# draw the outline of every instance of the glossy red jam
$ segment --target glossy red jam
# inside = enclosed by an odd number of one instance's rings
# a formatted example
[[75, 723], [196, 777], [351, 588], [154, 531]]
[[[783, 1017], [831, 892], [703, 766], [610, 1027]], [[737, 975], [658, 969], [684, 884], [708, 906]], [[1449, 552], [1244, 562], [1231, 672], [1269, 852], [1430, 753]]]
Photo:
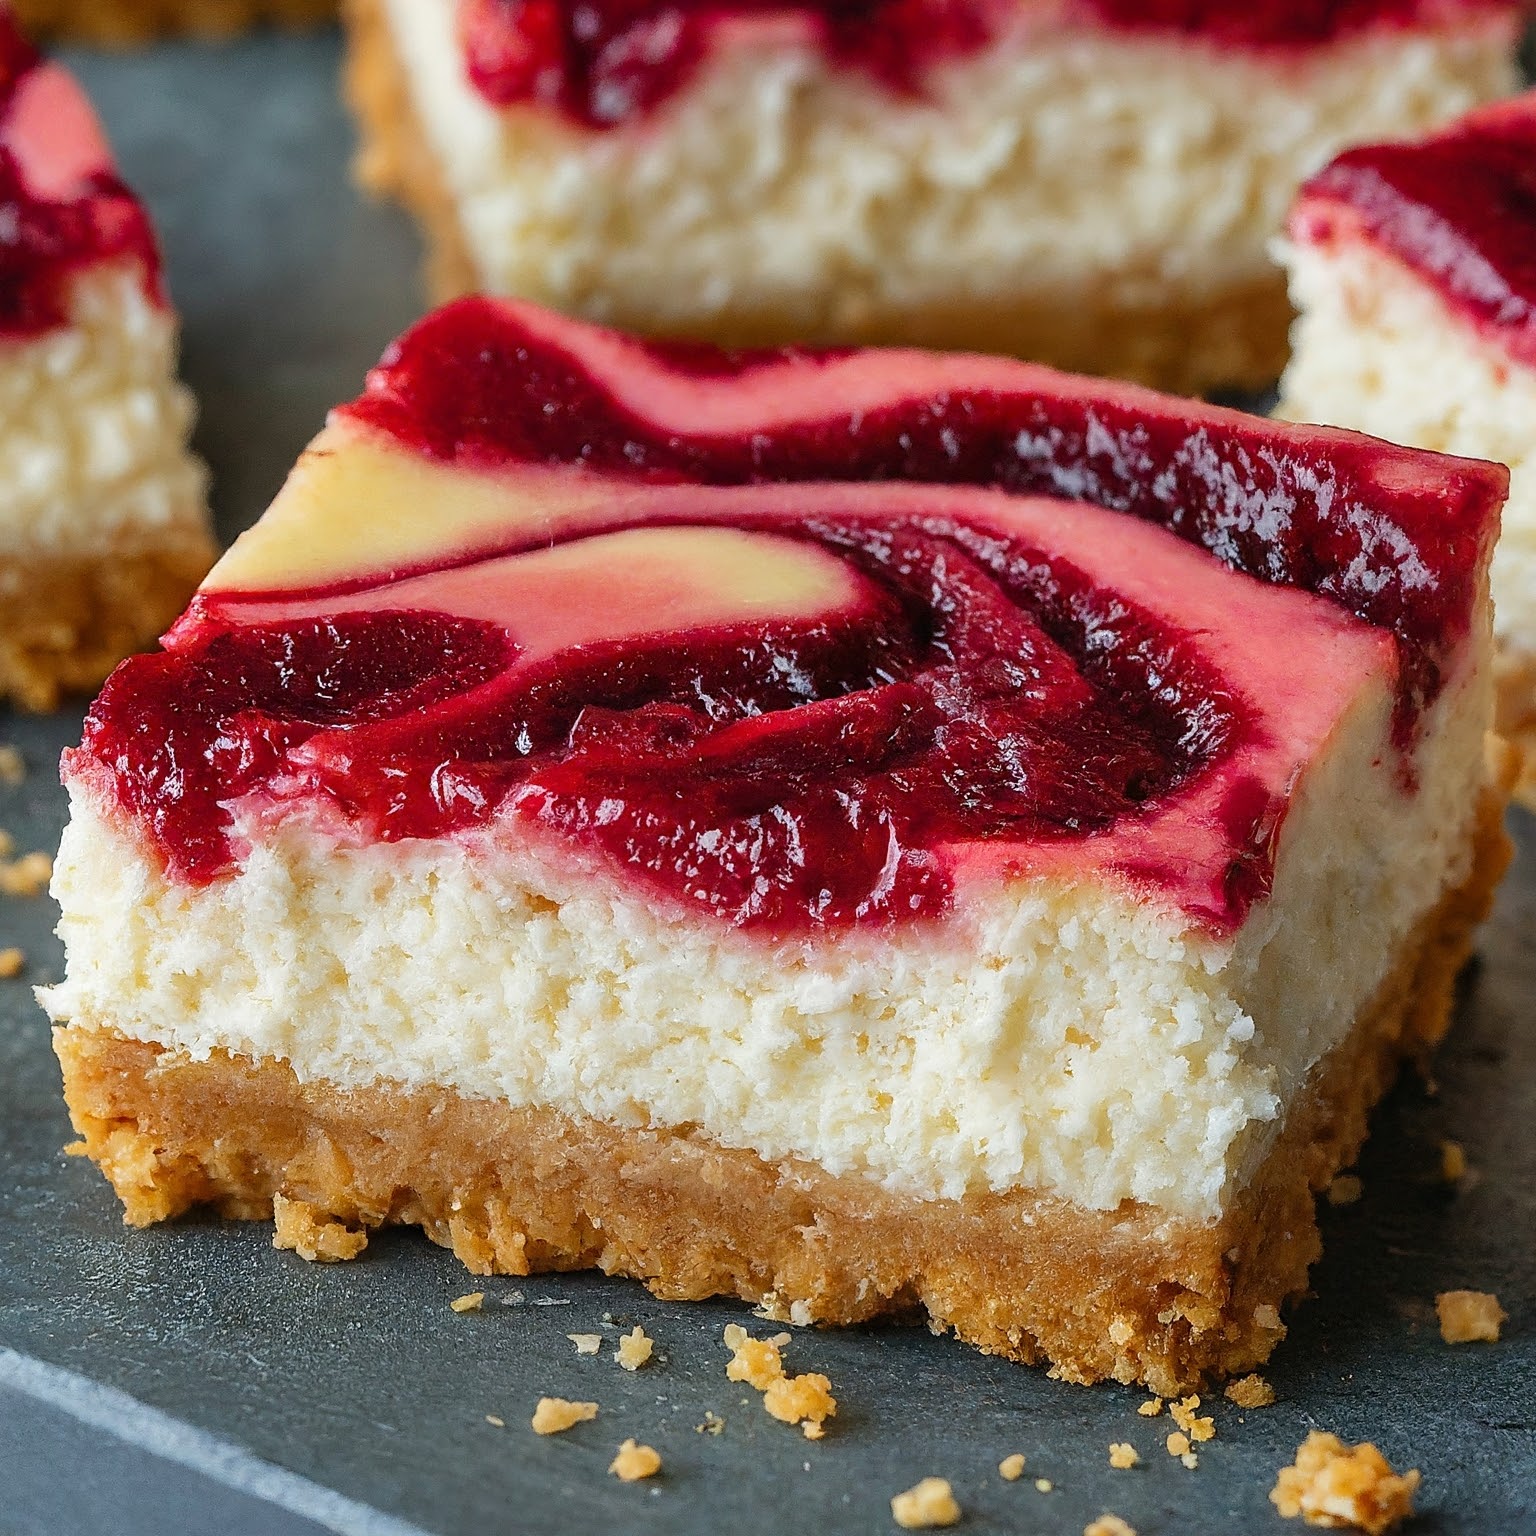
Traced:
[[[1000, 0], [825, 0], [799, 5], [775, 0], [530, 0], [461, 0], [460, 27], [469, 79], [496, 105], [535, 101], [592, 127], [610, 127], [645, 113], [686, 85], [722, 26], [742, 18], [792, 16], [802, 20], [831, 60], [875, 78], [897, 93], [917, 92], [936, 63], [982, 49], [1017, 18], [1017, 8]], [[1355, 30], [1416, 24], [1428, 15], [1503, 9], [1487, 0], [1455, 0], [1436, 5], [1420, 0], [1257, 0], [1236, 6], [1228, 0], [1065, 0], [1038, 8], [1043, 22], [1058, 14], [1078, 24], [1199, 37], [1230, 46], [1289, 48], [1316, 46]]]
[[[501, 473], [569, 465], [660, 490], [647, 523], [666, 525], [669, 487], [762, 484], [803, 487], [749, 526], [814, 546], [857, 574], [857, 603], [813, 619], [763, 619], [524, 655], [506, 626], [386, 606], [401, 569], [313, 592], [213, 592], [197, 601], [161, 654], [124, 663], [90, 713], [77, 769], [102, 777], [183, 879], [211, 881], [234, 866], [232, 801], [326, 806], [365, 840], [429, 837], [521, 820], [594, 854], [687, 909], [771, 933], [941, 914], [954, 895], [945, 849], [963, 841], [1068, 844], [1150, 817], [1223, 764], [1217, 820], [1229, 863], [1202, 921], [1231, 929], [1268, 887], [1285, 793], [1241, 769], [1263, 726], [1184, 634], [1054, 553], [958, 515], [911, 510], [851, 518], [817, 510], [816, 485], [893, 480], [987, 486], [1094, 502], [1161, 525], [1265, 580], [1323, 594], [1395, 633], [1405, 665], [1399, 716], [1409, 734], [1471, 609], [1469, 590], [1503, 485], [1492, 468], [1454, 467], [1363, 440], [1285, 428], [1112, 385], [1081, 385], [1015, 365], [867, 353], [847, 360], [891, 374], [885, 407], [792, 419], [792, 408], [845, 354], [723, 354], [637, 346], [627, 355], [719, 392], [748, 392], [761, 423], [718, 436], [663, 430], [619, 400], [613, 356], [598, 371], [557, 339], [584, 328], [478, 298], [432, 315], [393, 347], [360, 400], [340, 413], [433, 458]], [[1017, 381], [1011, 388], [939, 389], [921, 374], [949, 364]], [[549, 547], [543, 533], [454, 555], [454, 570]], [[329, 618], [261, 617], [318, 597]], [[1177, 871], [1140, 867], [1135, 876], [1176, 886]], [[1406, 484], [1405, 464], [1425, 468], [1423, 485]]]
[[226, 801], [259, 789], [330, 803], [372, 840], [439, 836], [477, 825], [498, 807], [598, 850], [679, 901], [737, 925], [790, 929], [942, 912], [951, 886], [933, 847], [965, 838], [1080, 838], [1141, 810], [1226, 750], [1247, 726], [1244, 713], [1179, 636], [1045, 555], [960, 526], [894, 519], [872, 525], [787, 521], [780, 531], [819, 542], [875, 580], [879, 601], [841, 623], [745, 625], [566, 652], [526, 671], [507, 672], [516, 650], [492, 627], [420, 613], [342, 614], [331, 620], [226, 629], [212, 622], [164, 655], [130, 660], [114, 676], [89, 718], [84, 750], [113, 769], [125, 805], [153, 832], [181, 877], [207, 881], [231, 866]]
[[1440, 137], [1416, 143], [1378, 145], [1349, 151], [1333, 162], [1305, 188], [1298, 233], [1310, 241], [1329, 237], [1330, 215], [1311, 200], [1345, 205], [1367, 235], [1436, 287], [1449, 306], [1523, 362], [1536, 367], [1536, 98], [1536, 94], [1478, 113]]
[[[31, 189], [16, 151], [0, 143], [0, 336], [22, 339], [42, 334], [68, 321], [68, 282], [80, 269], [113, 259], [132, 259], [140, 265], [152, 292], [158, 296], [159, 262], [153, 232], [143, 208], [114, 174], [98, 173], [66, 201], [37, 196]], [[25, 78], [42, 64], [40, 57], [20, 33], [8, 9], [0, 8], [0, 125]]]

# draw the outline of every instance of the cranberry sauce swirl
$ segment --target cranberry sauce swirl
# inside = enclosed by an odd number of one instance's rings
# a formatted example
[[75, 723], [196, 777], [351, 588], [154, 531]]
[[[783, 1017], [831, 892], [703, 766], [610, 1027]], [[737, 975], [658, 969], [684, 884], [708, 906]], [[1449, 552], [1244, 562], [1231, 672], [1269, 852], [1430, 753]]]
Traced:
[[77, 136], [89, 136], [92, 150], [100, 144], [93, 117], [73, 83], [44, 61], [20, 31], [8, 7], [0, 6], [0, 337], [23, 339], [42, 334], [68, 321], [68, 281], [82, 268], [120, 257], [138, 262], [151, 293], [159, 298], [159, 260], [151, 225], [141, 205], [108, 166], [89, 166], [66, 187], [39, 187], [33, 160], [58, 161]]
[[[684, 88], [707, 54], [715, 32], [730, 23], [755, 17], [798, 18], [833, 62], [862, 72], [900, 95], [920, 91], [928, 71], [940, 62], [979, 51], [1019, 19], [1020, 7], [1005, 0], [818, 0], [794, 5], [775, 0], [460, 0], [460, 31], [469, 78], [484, 97], [500, 107], [531, 100], [595, 129], [613, 127], [644, 114]], [[1222, 46], [1273, 49], [1309, 48], [1365, 29], [1412, 26], [1512, 8], [1488, 0], [1186, 0], [1033, 0], [1042, 23], [1058, 16], [1077, 25], [1208, 40]]]
[[[103, 777], [181, 879], [207, 883], [234, 867], [233, 803], [324, 804], [367, 840], [445, 836], [509, 818], [580, 847], [694, 912], [773, 933], [939, 915], [952, 903], [956, 846], [1074, 846], [1156, 820], [1214, 784], [1200, 824], [1222, 852], [1212, 892], [1184, 905], [1213, 928], [1231, 929], [1266, 890], [1287, 786], [1246, 767], [1271, 748], [1268, 717], [1209, 637], [1249, 590], [1198, 549], [1267, 583], [1325, 595], [1306, 622], [1352, 625], [1343, 608], [1394, 634], [1401, 660], [1399, 723], [1406, 744], [1468, 619], [1503, 488], [1499, 472], [1323, 431], [1290, 428], [1016, 364], [905, 353], [738, 353], [639, 344], [522, 306], [474, 298], [437, 312], [396, 344], [335, 428], [469, 473], [474, 483], [600, 489], [579, 527], [508, 525], [468, 546], [426, 538], [427, 556], [287, 590], [210, 587], [168, 638], [166, 651], [119, 667], [93, 709], [72, 767]], [[696, 559], [664, 623], [633, 562], [675, 534]], [[1139, 601], [1130, 572], [1142, 557], [1216, 594], [1184, 625], [1177, 597]], [[737, 541], [735, 567], [694, 541], [702, 530]], [[765, 612], [760, 589], [778, 567], [797, 573]], [[1181, 871], [1146, 866], [1136, 876], [1176, 887]], [[565, 586], [529, 584], [554, 558]]]

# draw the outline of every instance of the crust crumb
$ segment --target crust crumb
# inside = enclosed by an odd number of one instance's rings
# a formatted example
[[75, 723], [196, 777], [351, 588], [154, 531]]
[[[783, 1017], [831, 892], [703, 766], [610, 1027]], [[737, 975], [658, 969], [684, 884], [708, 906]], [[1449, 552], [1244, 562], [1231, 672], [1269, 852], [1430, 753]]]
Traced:
[[1137, 1411], [1140, 1416], [1154, 1419], [1162, 1413], [1164, 1406], [1164, 1400], [1160, 1397], [1153, 1397], [1139, 1405]]
[[1444, 1182], [1454, 1184], [1464, 1179], [1468, 1171], [1468, 1164], [1464, 1149], [1457, 1141], [1446, 1139], [1440, 1143], [1441, 1163], [1441, 1177]]
[[485, 1300], [485, 1292], [473, 1292], [461, 1295], [453, 1299], [450, 1303], [451, 1310], [457, 1314], [481, 1311]]
[[594, 1420], [599, 1411], [598, 1404], [591, 1402], [576, 1402], [554, 1397], [544, 1397], [539, 1400], [530, 1423], [535, 1433], [544, 1436], [565, 1432], [578, 1423]]
[[1185, 1453], [1179, 1458], [1183, 1466], [1188, 1470], [1195, 1470], [1199, 1464], [1199, 1458], [1197, 1454], [1191, 1451]]
[[1495, 1295], [1469, 1290], [1443, 1292], [1436, 1297], [1436, 1307], [1443, 1341], [1452, 1345], [1470, 1342], [1498, 1342], [1501, 1328], [1507, 1317]]
[[1051, 1480], [1046, 1478], [1037, 1478], [1034, 1483], [1035, 1490], [1042, 1494], [1048, 1494], [1052, 1492], [1054, 1486]]
[[1197, 1411], [1201, 1405], [1201, 1398], [1196, 1393], [1169, 1405], [1170, 1415], [1193, 1443], [1203, 1443], [1215, 1437], [1216, 1430], [1213, 1418], [1209, 1416], [1197, 1416]]
[[713, 1436], [717, 1436], [722, 1433], [725, 1427], [725, 1420], [710, 1410], [705, 1410], [704, 1421], [695, 1427], [695, 1433], [707, 1433]]
[[486, 1423], [494, 1427], [501, 1428], [506, 1428], [505, 1420], [496, 1415], [490, 1414], [486, 1414], [484, 1417]]
[[1136, 1467], [1140, 1462], [1139, 1454], [1132, 1444], [1124, 1442], [1110, 1443], [1108, 1457], [1110, 1466], [1120, 1471]]
[[25, 965], [25, 956], [23, 951], [16, 947], [8, 947], [0, 950], [0, 979], [13, 979], [21, 973]]
[[[626, 1371], [635, 1372], [650, 1360], [654, 1350], [654, 1343], [644, 1332], [643, 1328], [637, 1325], [629, 1334], [621, 1336], [613, 1358]], [[577, 1351], [581, 1352], [580, 1344]]]
[[0, 894], [27, 898], [36, 897], [47, 889], [52, 877], [53, 859], [45, 852], [37, 851], [25, 855], [18, 859], [0, 861]]
[[1273, 1387], [1261, 1375], [1251, 1374], [1227, 1384], [1224, 1396], [1236, 1406], [1245, 1409], [1255, 1409], [1272, 1405], [1276, 1399]]
[[788, 1343], [787, 1335], [765, 1340], [753, 1339], [740, 1325], [730, 1324], [724, 1330], [723, 1341], [733, 1354], [725, 1370], [730, 1381], [744, 1382], [764, 1394], [764, 1407], [773, 1417], [787, 1423], [801, 1423], [806, 1439], [822, 1439], [825, 1420], [836, 1415], [837, 1403], [828, 1378], [818, 1372], [786, 1377], [781, 1356], [782, 1343]]
[[801, 1425], [806, 1439], [821, 1439], [824, 1434], [824, 1420], [836, 1415], [837, 1403], [831, 1392], [829, 1379], [821, 1373], [807, 1373], [790, 1378], [783, 1377], [770, 1383], [764, 1394], [764, 1407], [770, 1415], [782, 1422]]
[[1120, 1517], [1112, 1514], [1105, 1514], [1090, 1523], [1084, 1530], [1083, 1536], [1137, 1536], [1136, 1530]]
[[1333, 1179], [1326, 1191], [1327, 1199], [1332, 1206], [1342, 1207], [1354, 1204], [1362, 1197], [1363, 1185], [1359, 1177], [1351, 1174], [1340, 1174]]
[[355, 1258], [366, 1248], [368, 1241], [367, 1229], [353, 1229], [311, 1204], [275, 1193], [273, 1197], [274, 1248], [293, 1251], [309, 1262], [344, 1262]]
[[892, 1517], [897, 1525], [904, 1529], [927, 1529], [952, 1526], [961, 1519], [961, 1511], [948, 1480], [928, 1476], [910, 1489], [891, 1498]]
[[1191, 1444], [1187, 1435], [1181, 1432], [1175, 1431], [1168, 1434], [1165, 1444], [1169, 1456], [1177, 1458], [1189, 1454], [1191, 1450]]
[[652, 1477], [659, 1471], [662, 1463], [659, 1453], [651, 1446], [639, 1444], [631, 1437], [623, 1442], [608, 1469], [611, 1474], [626, 1482], [631, 1482]]
[[598, 1354], [603, 1342], [603, 1335], [599, 1334], [569, 1333], [566, 1338], [573, 1343], [577, 1354], [590, 1356]]
[[1298, 1450], [1294, 1466], [1283, 1468], [1269, 1497], [1283, 1518], [1301, 1517], [1309, 1524], [1334, 1528], [1353, 1528], [1379, 1536], [1413, 1513], [1413, 1497], [1422, 1477], [1416, 1469], [1397, 1475], [1374, 1444], [1366, 1442], [1350, 1448], [1332, 1434], [1312, 1430]]
[[0, 786], [11, 787], [19, 786], [26, 778], [26, 769], [24, 760], [19, 750], [11, 745], [0, 745]]
[[1021, 1453], [1013, 1453], [1003, 1459], [999, 1464], [998, 1470], [1001, 1477], [1010, 1482], [1017, 1481], [1022, 1477], [1026, 1464], [1026, 1457]]

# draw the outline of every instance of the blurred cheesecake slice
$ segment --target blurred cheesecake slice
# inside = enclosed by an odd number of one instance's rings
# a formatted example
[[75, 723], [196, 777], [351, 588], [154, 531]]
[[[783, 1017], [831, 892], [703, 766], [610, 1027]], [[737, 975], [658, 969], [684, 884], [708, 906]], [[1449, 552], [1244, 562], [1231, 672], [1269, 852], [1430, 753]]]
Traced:
[[0, 251], [0, 613], [0, 696], [37, 710], [52, 707], [61, 691], [92, 688], [127, 654], [150, 643], [177, 613], [215, 555], [207, 517], [204, 470], [188, 451], [192, 399], [175, 378], [176, 322], [162, 287], [159, 258], [147, 213], [120, 180], [94, 114], [72, 77], [37, 54], [6, 13], [0, 11], [0, 216], [6, 231]]
[[1520, 798], [1536, 805], [1536, 92], [1478, 111], [1430, 138], [1359, 148], [1339, 158], [1306, 185], [1291, 215], [1285, 252], [1298, 311], [1294, 357], [1284, 377], [1280, 413], [1293, 419], [1339, 424], [1412, 445], [1503, 462], [1511, 469], [1511, 487], [1492, 573], [1500, 677], [1498, 727], [1526, 755]]
[[1184, 391], [1270, 384], [1281, 372], [1289, 313], [1283, 279], [1266, 250], [1300, 181], [1348, 144], [1421, 131], [1513, 89], [1517, 7], [1483, 0], [1378, 0], [1299, 7], [1276, 0], [1245, 6], [1129, 0], [874, 0], [868, 4], [563, 3], [559, 0], [351, 0], [351, 94], [364, 130], [363, 180], [404, 197], [428, 226], [434, 298], [476, 289], [534, 299], [579, 316], [648, 333], [687, 335], [729, 344], [892, 343], [1000, 352]]

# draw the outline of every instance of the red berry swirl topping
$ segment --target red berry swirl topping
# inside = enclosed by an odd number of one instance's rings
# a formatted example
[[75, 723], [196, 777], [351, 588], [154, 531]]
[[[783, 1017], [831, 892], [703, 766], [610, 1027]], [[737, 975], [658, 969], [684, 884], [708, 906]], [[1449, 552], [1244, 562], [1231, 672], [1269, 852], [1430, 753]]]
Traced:
[[44, 333], [68, 321], [68, 283], [82, 269], [108, 260], [131, 259], [139, 265], [150, 293], [159, 298], [159, 263], [154, 236], [144, 209], [118, 178], [94, 114], [73, 80], [60, 67], [45, 63], [20, 32], [8, 8], [0, 6], [0, 336], [25, 338]]
[[1317, 243], [1360, 230], [1436, 288], [1451, 309], [1522, 362], [1536, 367], [1536, 96], [1535, 92], [1468, 116], [1438, 137], [1418, 142], [1376, 145], [1345, 152], [1306, 186], [1293, 221], [1298, 238]]
[[1006, 31], [1063, 24], [1204, 39], [1225, 47], [1309, 48], [1364, 29], [1435, 24], [1483, 12], [1509, 14], [1513, 7], [1490, 0], [1253, 0], [1238, 6], [1227, 0], [1036, 0], [1022, 7], [997, 0], [822, 0], [791, 5], [781, 0], [475, 0], [460, 0], [460, 32], [469, 78], [494, 105], [536, 102], [593, 128], [611, 127], [648, 112], [686, 86], [720, 35], [755, 19], [781, 27], [789, 20], [837, 66], [860, 71], [900, 95], [919, 92], [933, 67], [980, 50]]
[[309, 814], [361, 841], [470, 835], [505, 826], [573, 849], [691, 911], [772, 934], [944, 914], [961, 873], [1048, 870], [1085, 857], [1228, 930], [1264, 892], [1298, 757], [1326, 736], [1364, 679], [1396, 685], [1405, 747], [1468, 620], [1503, 488], [1499, 473], [1319, 430], [1288, 428], [995, 360], [875, 352], [731, 354], [643, 345], [517, 305], [470, 299], [430, 317], [393, 348], [361, 399], [340, 412], [273, 511], [212, 577], [160, 655], [125, 662], [93, 708], [70, 772], [105, 784], [184, 880], [215, 880], [240, 860], [238, 815]]

